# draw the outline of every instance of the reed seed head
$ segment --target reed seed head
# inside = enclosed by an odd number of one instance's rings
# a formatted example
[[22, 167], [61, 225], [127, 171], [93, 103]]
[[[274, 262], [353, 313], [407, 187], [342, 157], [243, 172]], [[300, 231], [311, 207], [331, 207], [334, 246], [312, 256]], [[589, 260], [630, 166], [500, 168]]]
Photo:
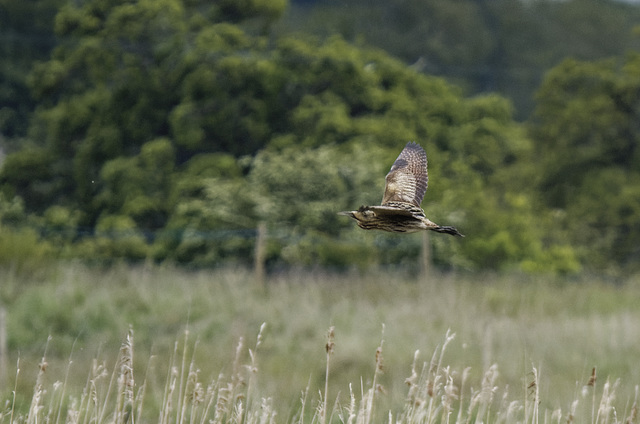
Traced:
[[591, 375], [587, 383], [587, 386], [591, 386], [591, 387], [595, 386], [596, 380], [597, 380], [596, 371], [596, 367], [594, 367], [593, 366]]
[[327, 354], [329, 355], [333, 354], [335, 344], [334, 340], [335, 336], [335, 327], [331, 326], [328, 331], [327, 340], [328, 340], [325, 347], [326, 349]]

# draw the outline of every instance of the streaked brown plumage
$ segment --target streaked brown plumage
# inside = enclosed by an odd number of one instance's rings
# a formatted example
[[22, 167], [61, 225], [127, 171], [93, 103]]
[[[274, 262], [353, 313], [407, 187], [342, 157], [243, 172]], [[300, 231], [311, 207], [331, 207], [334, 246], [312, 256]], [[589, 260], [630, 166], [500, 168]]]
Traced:
[[428, 186], [427, 157], [423, 148], [414, 142], [409, 142], [397, 158], [386, 177], [386, 184], [381, 206], [362, 206], [356, 211], [343, 211], [338, 214], [349, 216], [355, 219], [359, 227], [365, 229], [376, 229], [385, 231], [406, 233], [424, 230], [429, 230], [464, 237], [455, 227], [438, 225], [427, 219], [420, 205], [422, 201]]

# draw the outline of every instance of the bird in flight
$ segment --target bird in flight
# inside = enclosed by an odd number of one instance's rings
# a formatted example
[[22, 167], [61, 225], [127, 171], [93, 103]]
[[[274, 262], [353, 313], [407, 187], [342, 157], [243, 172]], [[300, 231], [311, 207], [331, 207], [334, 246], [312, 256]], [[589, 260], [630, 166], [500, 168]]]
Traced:
[[395, 161], [386, 177], [386, 183], [383, 198], [380, 206], [361, 206], [357, 211], [343, 211], [338, 214], [349, 216], [355, 219], [359, 227], [366, 230], [375, 229], [392, 232], [408, 233], [423, 230], [429, 230], [464, 237], [454, 226], [441, 226], [427, 219], [423, 210], [420, 206], [428, 186], [427, 157], [423, 148], [414, 142], [409, 142]]

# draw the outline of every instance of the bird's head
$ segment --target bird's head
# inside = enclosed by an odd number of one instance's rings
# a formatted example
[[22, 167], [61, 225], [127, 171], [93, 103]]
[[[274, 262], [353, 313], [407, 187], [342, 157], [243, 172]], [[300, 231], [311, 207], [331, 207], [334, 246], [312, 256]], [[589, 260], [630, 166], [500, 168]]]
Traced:
[[375, 217], [375, 212], [369, 209], [365, 206], [361, 206], [357, 211], [346, 211], [338, 212], [338, 215], [342, 215], [349, 216], [355, 219], [360, 222], [361, 221], [366, 221], [371, 219]]

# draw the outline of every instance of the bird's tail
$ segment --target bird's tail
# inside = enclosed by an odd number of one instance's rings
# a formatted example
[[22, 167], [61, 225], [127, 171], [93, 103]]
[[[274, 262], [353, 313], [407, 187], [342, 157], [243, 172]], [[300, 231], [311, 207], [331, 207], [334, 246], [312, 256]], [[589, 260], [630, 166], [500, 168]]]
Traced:
[[455, 227], [451, 226], [439, 226], [435, 227], [429, 229], [435, 231], [437, 231], [436, 232], [450, 234], [450, 235], [464, 237], [464, 235], [459, 232]]

